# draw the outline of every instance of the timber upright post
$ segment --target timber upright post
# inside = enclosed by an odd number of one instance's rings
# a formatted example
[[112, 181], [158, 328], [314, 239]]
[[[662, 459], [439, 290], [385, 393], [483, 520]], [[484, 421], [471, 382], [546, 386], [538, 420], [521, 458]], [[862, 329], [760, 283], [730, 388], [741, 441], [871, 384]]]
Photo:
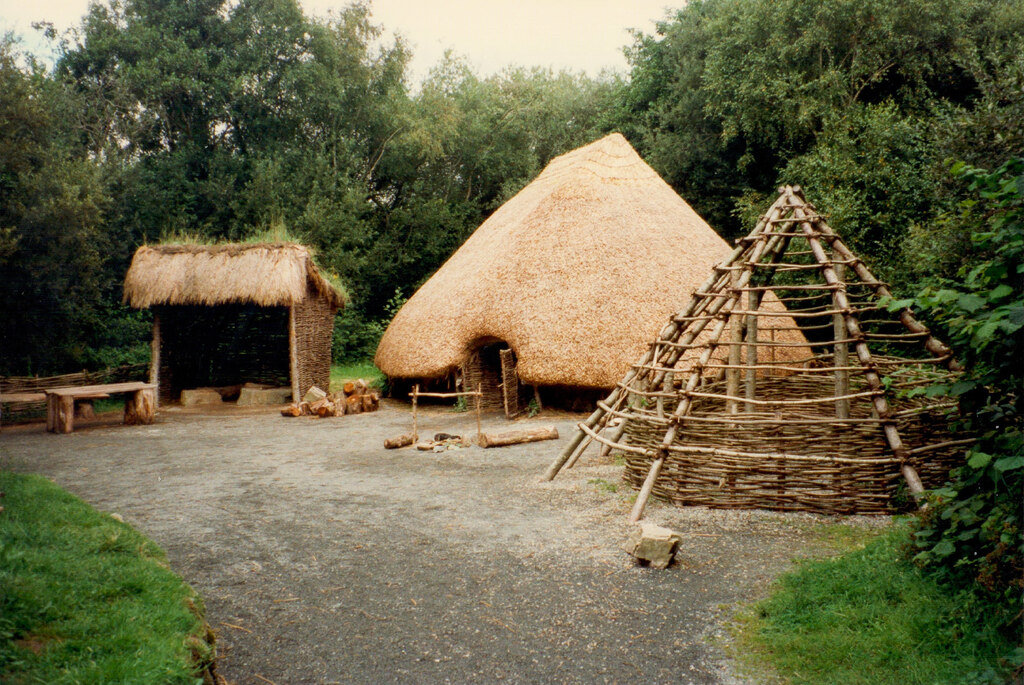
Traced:
[[[161, 338], [160, 315], [155, 312], [153, 322], [151, 349], [151, 363], [149, 371], [149, 383], [159, 388], [159, 372], [161, 361]], [[159, 401], [159, 393], [157, 392], [154, 402], [154, 408], [158, 407]]]
[[412, 434], [414, 442], [418, 441], [417, 418], [417, 403], [419, 392], [419, 384], [414, 384], [412, 396], [412, 420], [413, 418]]
[[480, 444], [482, 439], [481, 418], [482, 383], [478, 383], [477, 391], [475, 399], [475, 408], [477, 428], [477, 444]]

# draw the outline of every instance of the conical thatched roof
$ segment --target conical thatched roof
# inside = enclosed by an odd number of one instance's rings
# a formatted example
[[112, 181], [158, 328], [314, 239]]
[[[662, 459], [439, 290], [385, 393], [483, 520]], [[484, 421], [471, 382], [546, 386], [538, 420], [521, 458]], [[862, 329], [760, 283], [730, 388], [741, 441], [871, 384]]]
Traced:
[[206, 245], [173, 244], [141, 247], [136, 251], [124, 282], [124, 301], [137, 309], [158, 305], [216, 305], [238, 303], [251, 303], [263, 306], [290, 306], [306, 298], [309, 286], [335, 308], [345, 305], [345, 296], [319, 273], [306, 246], [289, 243], [266, 243], [262, 244], [228, 244]]
[[669, 314], [681, 308], [709, 271], [730, 253], [730, 247], [640, 157], [621, 134], [614, 134], [552, 160], [537, 178], [491, 215], [396, 315], [378, 347], [375, 363], [391, 377], [426, 378], [441, 376], [455, 368], [480, 341], [505, 340], [517, 354], [519, 378], [527, 384], [611, 388], [644, 351]]

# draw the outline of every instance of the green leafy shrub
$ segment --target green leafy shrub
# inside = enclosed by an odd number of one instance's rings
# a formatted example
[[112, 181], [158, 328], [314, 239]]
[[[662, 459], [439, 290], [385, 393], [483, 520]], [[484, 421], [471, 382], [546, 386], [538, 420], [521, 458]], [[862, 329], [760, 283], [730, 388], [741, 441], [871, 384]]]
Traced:
[[1024, 542], [1021, 515], [1024, 474], [1024, 365], [1020, 362], [1024, 351], [1024, 158], [1012, 160], [993, 172], [958, 164], [952, 171], [966, 181], [973, 197], [962, 203], [961, 224], [970, 231], [979, 260], [960, 271], [960, 281], [945, 281], [923, 290], [914, 302], [940, 329], [967, 370], [961, 379], [950, 386], [933, 386], [929, 392], [945, 394], [959, 400], [962, 427], [978, 437], [977, 443], [968, 451], [966, 462], [952, 473], [949, 484], [930, 493], [930, 507], [918, 518], [913, 544], [916, 562], [959, 587], [969, 587], [990, 605], [1008, 632], [1020, 636], [1024, 582]]

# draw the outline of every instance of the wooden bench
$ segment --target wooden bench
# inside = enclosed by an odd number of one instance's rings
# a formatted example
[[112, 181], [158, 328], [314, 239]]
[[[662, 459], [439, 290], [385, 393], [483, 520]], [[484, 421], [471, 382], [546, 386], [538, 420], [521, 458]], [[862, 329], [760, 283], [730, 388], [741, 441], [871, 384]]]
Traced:
[[76, 399], [93, 399], [107, 397], [113, 394], [126, 394], [125, 402], [124, 423], [128, 425], [149, 424], [153, 422], [156, 403], [156, 385], [142, 382], [127, 382], [111, 384], [51, 388], [45, 390], [47, 409], [47, 431], [61, 433], [72, 433], [74, 426], [74, 404]]

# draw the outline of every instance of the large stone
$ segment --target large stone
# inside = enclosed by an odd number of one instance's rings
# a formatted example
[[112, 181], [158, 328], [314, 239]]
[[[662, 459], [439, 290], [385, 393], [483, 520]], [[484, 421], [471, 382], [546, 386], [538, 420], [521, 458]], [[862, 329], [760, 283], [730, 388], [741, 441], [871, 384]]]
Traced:
[[664, 569], [672, 562], [681, 541], [681, 537], [670, 529], [642, 520], [632, 534], [625, 550], [640, 562], [646, 563], [655, 568]]
[[292, 400], [292, 393], [291, 389], [287, 387], [275, 388], [269, 388], [251, 387], [247, 385], [242, 387], [237, 403], [240, 406], [274, 405], [289, 404]]
[[216, 389], [209, 387], [181, 390], [180, 402], [182, 406], [187, 407], [202, 405], [218, 404], [222, 404], [222, 396]]

